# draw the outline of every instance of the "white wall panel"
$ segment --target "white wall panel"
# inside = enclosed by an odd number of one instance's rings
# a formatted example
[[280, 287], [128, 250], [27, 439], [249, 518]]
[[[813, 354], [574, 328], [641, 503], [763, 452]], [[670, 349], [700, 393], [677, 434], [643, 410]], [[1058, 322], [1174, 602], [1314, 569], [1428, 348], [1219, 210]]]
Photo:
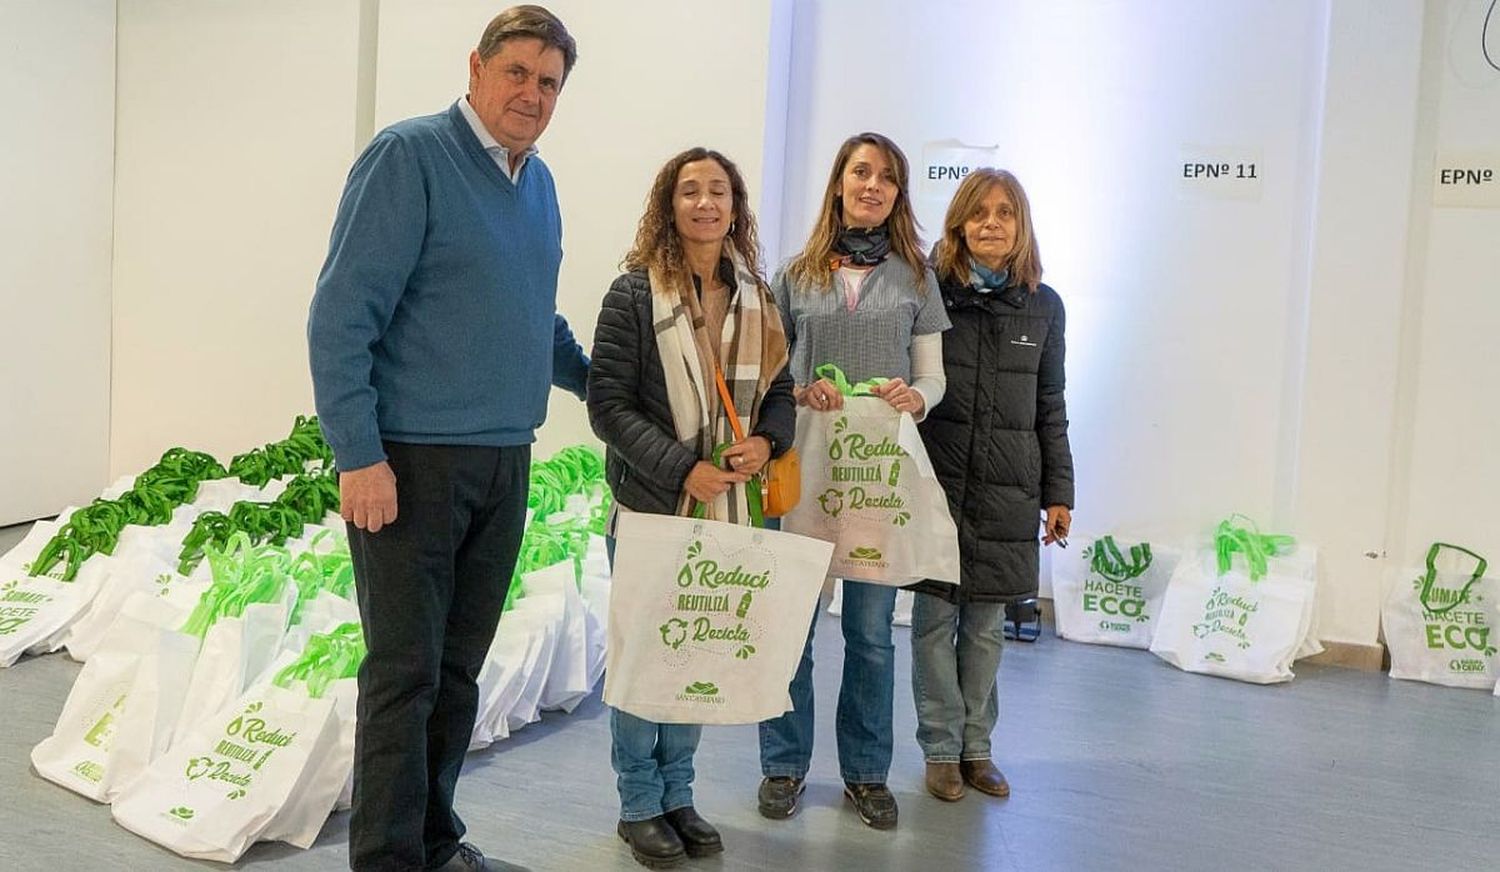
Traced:
[[285, 435], [295, 414], [313, 410], [305, 344], [306, 311], [323, 257], [342, 182], [358, 146], [355, 135], [360, 3], [356, 0], [207, 3], [190, 0], [121, 0], [119, 25], [118, 134], [114, 284], [114, 369], [111, 468], [118, 474], [143, 469], [173, 444], [206, 450], [222, 458]]
[[0, 179], [0, 526], [46, 516], [97, 495], [107, 482], [109, 424], [111, 208], [114, 136], [115, 0], [0, 0]]

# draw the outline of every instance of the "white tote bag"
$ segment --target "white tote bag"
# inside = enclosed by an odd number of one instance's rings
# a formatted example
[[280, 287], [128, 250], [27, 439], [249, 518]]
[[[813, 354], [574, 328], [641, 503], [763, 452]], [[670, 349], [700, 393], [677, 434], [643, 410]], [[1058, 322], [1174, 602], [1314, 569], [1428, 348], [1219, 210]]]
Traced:
[[1073, 541], [1088, 544], [1074, 551], [1052, 554], [1052, 588], [1057, 631], [1064, 638], [1080, 642], [1148, 649], [1159, 622], [1160, 611], [1170, 581], [1181, 556], [1180, 550], [1126, 537], [1105, 536], [1092, 538], [1074, 533]]
[[293, 796], [309, 767], [336, 748], [339, 726], [332, 698], [311, 699], [300, 684], [284, 689], [267, 681], [258, 683], [226, 707], [197, 721], [113, 803], [113, 816], [122, 826], [183, 856], [232, 863], [260, 838]]
[[565, 561], [528, 574], [524, 577], [524, 586], [528, 594], [554, 594], [562, 597], [564, 609], [552, 662], [539, 702], [542, 710], [571, 712], [592, 689], [589, 673], [589, 642], [587, 632], [587, 607], [578, 591], [577, 576], [572, 561]]
[[60, 645], [60, 637], [88, 606], [108, 570], [99, 555], [82, 564], [74, 580], [66, 582], [45, 576], [30, 576], [23, 567], [0, 561], [0, 667], [10, 667], [25, 653], [48, 653]]
[[[264, 841], [282, 841], [302, 849], [311, 847], [350, 784], [352, 777], [358, 692], [356, 678], [334, 680], [325, 691], [324, 698], [332, 702], [334, 728], [324, 738], [324, 744], [309, 753], [307, 764], [285, 803], [258, 838]], [[292, 689], [305, 688], [305, 684], [293, 683]]]
[[843, 410], [820, 412], [803, 407], [798, 410], [796, 443], [801, 455], [801, 500], [783, 519], [781, 529], [834, 543], [830, 576], [897, 586], [924, 579], [959, 582], [958, 532], [949, 512], [946, 496], [932, 468], [911, 415], [897, 411], [877, 396], [846, 397]]
[[220, 618], [207, 630], [183, 703], [176, 731], [179, 736], [206, 717], [240, 696], [269, 666], [278, 655], [296, 593], [295, 586], [288, 583], [284, 597], [275, 603], [252, 603], [245, 606], [240, 616]]
[[30, 756], [39, 775], [96, 801], [108, 801], [144, 770], [151, 760], [166, 751], [198, 649], [199, 640], [172, 629], [184, 617], [179, 611], [150, 596], [138, 593], [124, 604], [99, 648], [77, 677], [52, 734], [35, 748]]
[[525, 685], [523, 670], [534, 641], [539, 649], [540, 638], [530, 634], [515, 631], [513, 626], [505, 631], [497, 632], [487, 656], [479, 678], [479, 699], [475, 727], [471, 735], [469, 750], [476, 750], [509, 737], [508, 717]]
[[788, 533], [664, 515], [623, 512], [618, 521], [616, 559], [611, 591], [604, 702], [647, 720], [668, 723], [747, 724], [778, 716], [791, 708], [788, 687], [800, 657], [833, 548], [828, 542]]
[[539, 720], [542, 696], [552, 669], [564, 617], [565, 603], [562, 596], [557, 594], [528, 594], [515, 602], [506, 616], [538, 633], [539, 644], [534, 661], [529, 659], [524, 668], [524, 684], [516, 702], [508, 716], [509, 729], [515, 730]]
[[1500, 623], [1500, 578], [1487, 575], [1487, 560], [1469, 549], [1443, 543], [1432, 543], [1422, 567], [1411, 567], [1397, 574], [1382, 608], [1382, 629], [1391, 659], [1390, 677], [1457, 687], [1489, 690], [1496, 687], [1500, 672], [1500, 660], [1493, 628]]
[[1206, 549], [1184, 556], [1174, 572], [1161, 608], [1161, 617], [1150, 647], [1151, 652], [1182, 670], [1265, 684], [1288, 681], [1294, 677], [1291, 667], [1303, 647], [1311, 626], [1317, 579], [1315, 549], [1303, 545], [1287, 556], [1269, 558], [1267, 575], [1253, 581], [1241, 558], [1235, 557], [1229, 571], [1220, 576], [1215, 551]]

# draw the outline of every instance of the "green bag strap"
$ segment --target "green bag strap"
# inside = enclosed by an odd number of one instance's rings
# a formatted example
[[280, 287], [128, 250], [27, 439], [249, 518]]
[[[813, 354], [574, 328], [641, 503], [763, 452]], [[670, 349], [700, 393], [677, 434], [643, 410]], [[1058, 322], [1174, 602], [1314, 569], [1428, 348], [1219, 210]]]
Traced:
[[[1425, 572], [1420, 581], [1419, 600], [1424, 610], [1433, 615], [1447, 614], [1459, 605], [1468, 601], [1469, 590], [1483, 578], [1487, 568], [1487, 559], [1475, 552], [1465, 547], [1435, 541], [1429, 548], [1425, 560]], [[1445, 549], [1457, 552], [1472, 558], [1476, 561], [1475, 567], [1455, 601], [1438, 608], [1432, 607], [1428, 601], [1436, 580], [1437, 571], [1436, 562], [1440, 554]]]
[[204, 550], [210, 566], [212, 581], [188, 619], [181, 628], [182, 632], [202, 638], [217, 621], [223, 618], [240, 616], [247, 604], [275, 602], [281, 597], [289, 580], [290, 556], [285, 549], [274, 546], [254, 546], [248, 533], [240, 531], [232, 534], [227, 545], [223, 547], [208, 545]]
[[843, 396], [867, 396], [872, 394], [872, 388], [890, 380], [886, 378], [873, 378], [851, 385], [846, 376], [839, 367], [831, 363], [825, 363], [815, 368], [815, 375], [832, 382]]
[[1146, 541], [1129, 546], [1130, 558], [1127, 562], [1111, 534], [1095, 540], [1090, 551], [1091, 557], [1090, 567], [1093, 572], [1110, 581], [1120, 583], [1139, 577], [1150, 567], [1152, 560], [1151, 546]]
[[[1220, 576], [1230, 572], [1234, 552], [1244, 554], [1251, 581], [1258, 581], [1268, 573], [1268, 558], [1284, 553], [1295, 546], [1295, 537], [1282, 534], [1261, 534], [1252, 519], [1237, 513], [1220, 523], [1215, 534], [1215, 544], [1218, 572]], [[1234, 524], [1235, 519], [1243, 520], [1244, 524]]]
[[301, 654], [293, 661], [277, 673], [272, 682], [278, 687], [287, 688], [295, 681], [303, 681], [306, 685], [309, 697], [316, 699], [323, 697], [328, 687], [336, 680], [354, 677], [367, 652], [359, 625], [346, 622], [330, 632], [310, 636]]

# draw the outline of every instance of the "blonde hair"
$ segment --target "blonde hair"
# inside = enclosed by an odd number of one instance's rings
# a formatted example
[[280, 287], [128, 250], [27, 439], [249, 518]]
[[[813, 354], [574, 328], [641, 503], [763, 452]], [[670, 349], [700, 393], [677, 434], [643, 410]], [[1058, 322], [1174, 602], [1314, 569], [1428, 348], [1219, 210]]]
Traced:
[[1003, 265], [1012, 283], [1023, 285], [1034, 294], [1040, 282], [1042, 269], [1028, 198], [1018, 179], [1007, 170], [985, 167], [972, 170], [959, 186], [946, 212], [942, 235], [934, 247], [932, 257], [933, 267], [940, 280], [955, 284], [968, 283], [972, 259], [964, 235], [964, 226], [981, 208], [982, 201], [997, 188], [1004, 189], [1016, 212], [1016, 240]]
[[805, 247], [788, 265], [788, 273], [796, 285], [826, 290], [832, 287], [832, 265], [834, 246], [843, 230], [842, 177], [846, 166], [854, 151], [861, 145], [870, 145], [880, 150], [895, 169], [898, 192], [891, 213], [886, 222], [891, 240], [892, 253], [911, 266], [919, 292], [925, 293], [923, 246], [909, 196], [909, 168], [906, 156], [892, 140], [878, 133], [864, 132], [851, 137], [842, 144], [834, 160], [817, 222]]
[[737, 166], [720, 152], [696, 146], [684, 151], [670, 159], [657, 174], [646, 200], [646, 207], [632, 247], [623, 258], [621, 265], [624, 270], [653, 270], [665, 278], [671, 287], [680, 287], [690, 280], [686, 258], [675, 223], [673, 204], [678, 175], [687, 164], [703, 160], [714, 160], [724, 170], [730, 181], [733, 215], [725, 246], [737, 252], [762, 287], [767, 286], [759, 266], [760, 251], [756, 221], [750, 209], [746, 184]]

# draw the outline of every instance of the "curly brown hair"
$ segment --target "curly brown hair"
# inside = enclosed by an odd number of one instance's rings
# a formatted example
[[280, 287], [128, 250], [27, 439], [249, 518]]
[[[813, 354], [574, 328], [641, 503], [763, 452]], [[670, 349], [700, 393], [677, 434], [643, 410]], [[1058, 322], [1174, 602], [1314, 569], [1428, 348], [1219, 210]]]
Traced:
[[747, 187], [737, 166], [720, 152], [702, 147], [693, 147], [673, 157], [659, 171], [648, 194], [633, 246], [623, 258], [621, 265], [626, 271], [653, 270], [664, 277], [673, 288], [690, 280], [685, 254], [675, 225], [673, 199], [679, 174], [685, 165], [704, 160], [713, 160], [722, 167], [729, 179], [733, 204], [733, 217], [725, 243], [739, 254], [762, 288], [767, 286], [761, 268], [757, 224], [750, 208]]
[[825, 190], [817, 222], [805, 247], [788, 265], [788, 273], [798, 285], [825, 290], [832, 288], [833, 270], [830, 265], [835, 244], [843, 230], [842, 179], [845, 168], [856, 149], [863, 145], [870, 145], [880, 150], [895, 170], [898, 193], [887, 223], [894, 255], [908, 264], [916, 278], [918, 288], [925, 293], [926, 286], [922, 279], [926, 265], [916, 219], [909, 197], [909, 164], [904, 152], [889, 138], [876, 132], [864, 132], [845, 139], [836, 154]]

